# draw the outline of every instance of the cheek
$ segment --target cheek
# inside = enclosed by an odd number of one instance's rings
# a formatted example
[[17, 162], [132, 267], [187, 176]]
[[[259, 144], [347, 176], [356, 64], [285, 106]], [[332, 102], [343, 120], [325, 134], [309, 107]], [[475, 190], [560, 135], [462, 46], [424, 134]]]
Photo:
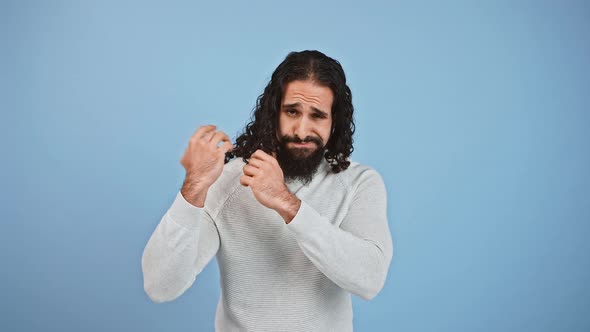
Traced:
[[332, 130], [331, 123], [322, 128], [321, 135], [322, 138], [324, 142], [324, 144], [327, 144], [331, 134], [331, 128]]
[[279, 119], [277, 127], [277, 131], [280, 136], [282, 136], [285, 134], [286, 128], [286, 119], [285, 121], [283, 114], [279, 115]]

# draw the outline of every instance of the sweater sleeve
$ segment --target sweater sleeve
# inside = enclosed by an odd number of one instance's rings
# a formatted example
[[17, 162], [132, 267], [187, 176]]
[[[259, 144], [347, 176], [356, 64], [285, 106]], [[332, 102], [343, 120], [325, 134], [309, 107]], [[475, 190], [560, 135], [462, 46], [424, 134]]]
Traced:
[[336, 284], [342, 288], [366, 300], [372, 299], [383, 288], [393, 253], [393, 247], [387, 219], [386, 205], [387, 200], [385, 186], [377, 171], [371, 170], [365, 175], [356, 192], [349, 207], [347, 215], [339, 226], [333, 224], [303, 200], [295, 217], [287, 226], [293, 233], [302, 251], [314, 264], [317, 268]]
[[174, 202], [162, 218], [150, 238], [144, 250], [141, 262], [144, 280], [144, 289], [152, 301], [159, 303], [173, 301], [185, 292], [194, 282], [196, 277], [217, 253], [220, 243], [218, 231], [211, 217], [205, 208], [198, 208], [186, 201], [179, 191]]

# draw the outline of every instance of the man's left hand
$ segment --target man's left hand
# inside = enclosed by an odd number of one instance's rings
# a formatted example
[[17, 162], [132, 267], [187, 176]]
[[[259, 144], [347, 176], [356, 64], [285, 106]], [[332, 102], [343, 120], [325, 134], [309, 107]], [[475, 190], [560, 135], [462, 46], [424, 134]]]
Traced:
[[284, 176], [277, 159], [261, 150], [257, 150], [251, 156], [248, 163], [243, 169], [243, 174], [239, 181], [242, 185], [250, 187], [256, 199], [263, 205], [268, 208], [275, 210], [289, 223], [299, 209], [300, 203], [299, 199], [289, 191], [284, 181]]

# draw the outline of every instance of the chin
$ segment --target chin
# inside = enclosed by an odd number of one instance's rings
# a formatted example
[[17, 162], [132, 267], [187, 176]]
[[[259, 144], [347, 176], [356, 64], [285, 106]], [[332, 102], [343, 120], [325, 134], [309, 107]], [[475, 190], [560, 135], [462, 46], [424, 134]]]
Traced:
[[300, 159], [306, 158], [313, 154], [317, 149], [316, 147], [315, 149], [309, 148], [289, 148], [288, 150], [291, 155], [295, 158]]

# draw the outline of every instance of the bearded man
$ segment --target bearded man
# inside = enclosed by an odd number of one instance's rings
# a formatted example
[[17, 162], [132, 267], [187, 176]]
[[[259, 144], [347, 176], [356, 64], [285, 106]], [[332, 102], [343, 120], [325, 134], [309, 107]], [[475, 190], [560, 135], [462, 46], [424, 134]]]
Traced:
[[174, 201], [157, 226], [144, 249], [142, 263], [145, 291], [154, 302], [173, 301], [191, 287], [196, 277], [215, 255], [220, 270], [221, 290], [215, 321], [215, 331], [353, 331], [351, 294], [370, 300], [383, 288], [392, 257], [392, 242], [386, 214], [386, 191], [382, 178], [373, 168], [348, 160], [352, 152], [354, 130], [352, 96], [340, 63], [318, 51], [291, 52], [276, 69], [264, 91], [258, 98], [252, 120], [233, 145], [227, 135], [212, 125], [200, 127], [191, 138], [181, 161], [187, 173], [184, 182]]

